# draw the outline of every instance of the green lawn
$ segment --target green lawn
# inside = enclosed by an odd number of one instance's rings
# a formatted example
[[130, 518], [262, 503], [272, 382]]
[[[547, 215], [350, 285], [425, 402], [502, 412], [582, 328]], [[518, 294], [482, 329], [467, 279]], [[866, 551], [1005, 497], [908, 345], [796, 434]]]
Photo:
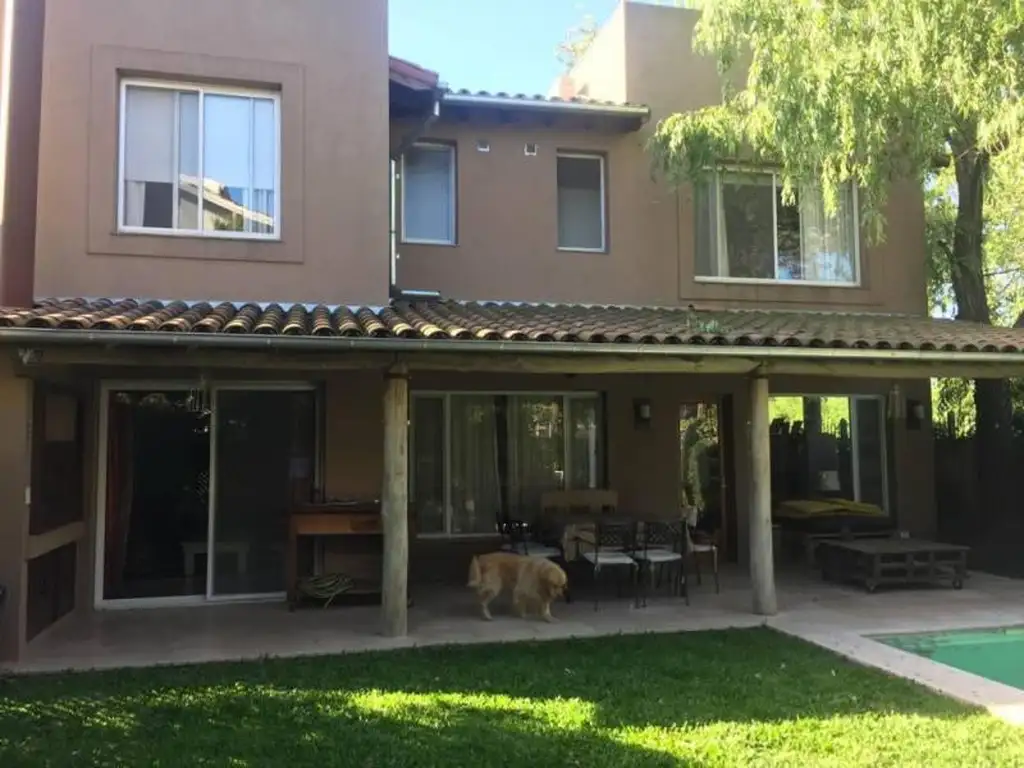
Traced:
[[0, 681], [0, 766], [316, 766], [552, 767], [557, 766], [1024, 766], [1024, 731], [905, 682], [845, 662], [823, 651], [765, 629], [495, 646], [432, 649], [326, 658], [18, 678]]

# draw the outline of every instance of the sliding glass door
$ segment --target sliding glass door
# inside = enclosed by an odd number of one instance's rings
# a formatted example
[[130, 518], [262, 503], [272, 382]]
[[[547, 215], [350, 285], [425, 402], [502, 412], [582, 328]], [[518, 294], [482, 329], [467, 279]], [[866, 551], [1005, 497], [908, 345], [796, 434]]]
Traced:
[[513, 517], [532, 517], [539, 508], [543, 492], [552, 490], [598, 488], [603, 482], [603, 448], [600, 397], [591, 393], [418, 393], [413, 397], [410, 461], [410, 505], [419, 535], [454, 536], [493, 534], [499, 521]]
[[182, 383], [150, 386], [126, 384], [104, 386], [101, 415], [105, 445], [101, 455], [99, 502], [102, 520], [97, 545], [97, 601], [102, 602], [193, 602], [211, 598], [270, 594], [283, 591], [288, 515], [295, 504], [312, 501], [316, 481], [317, 431], [317, 392], [312, 386], [290, 385], [220, 386], [205, 392]]

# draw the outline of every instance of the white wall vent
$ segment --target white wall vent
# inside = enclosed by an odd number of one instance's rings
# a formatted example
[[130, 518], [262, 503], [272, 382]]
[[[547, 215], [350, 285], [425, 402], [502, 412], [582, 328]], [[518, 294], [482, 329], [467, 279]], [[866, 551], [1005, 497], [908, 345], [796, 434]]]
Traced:
[[489, 153], [491, 150], [491, 146], [489, 141], [485, 139], [478, 139], [476, 142], [476, 148], [478, 152], [483, 153]]
[[530, 157], [537, 156], [538, 152], [538, 145], [535, 143], [527, 143], [524, 147], [524, 155]]

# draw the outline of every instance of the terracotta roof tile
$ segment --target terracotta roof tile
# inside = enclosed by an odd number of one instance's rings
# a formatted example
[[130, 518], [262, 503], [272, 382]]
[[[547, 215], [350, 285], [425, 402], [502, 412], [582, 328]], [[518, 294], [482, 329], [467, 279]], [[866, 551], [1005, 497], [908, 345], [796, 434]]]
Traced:
[[437, 73], [420, 66], [412, 62], [393, 56], [389, 56], [389, 75], [390, 79], [412, 88], [422, 90], [436, 89], [439, 85], [439, 77]]
[[474, 91], [467, 89], [452, 89], [447, 91], [446, 98], [456, 100], [460, 97], [466, 97], [474, 99], [506, 100], [510, 102], [535, 102], [540, 104], [561, 105], [571, 106], [578, 105], [596, 107], [623, 108], [639, 111], [649, 111], [649, 107], [643, 104], [628, 102], [621, 102], [602, 100], [579, 96], [567, 98], [537, 94], [479, 91]]
[[200, 303], [75, 298], [43, 300], [31, 308], [0, 308], [0, 341], [5, 328], [171, 333], [437, 340], [551, 342], [587, 344], [626, 344], [812, 347], [816, 348], [1024, 353], [1024, 328], [993, 327], [963, 322], [897, 315], [757, 310], [703, 310], [691, 308], [650, 308], [607, 306], [438, 301], [393, 302], [386, 307], [264, 304]]

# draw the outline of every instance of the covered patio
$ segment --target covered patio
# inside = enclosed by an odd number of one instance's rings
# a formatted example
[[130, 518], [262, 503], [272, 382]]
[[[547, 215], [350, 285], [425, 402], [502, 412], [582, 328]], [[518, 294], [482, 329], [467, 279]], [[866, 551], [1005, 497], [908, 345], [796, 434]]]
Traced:
[[[21, 445], [8, 445], [4, 527], [0, 577], [10, 590], [2, 631], [4, 655], [27, 667], [190, 661], [443, 643], [748, 625], [846, 591], [775, 573], [769, 400], [776, 392], [863, 395], [876, 400], [879, 491], [894, 527], [923, 538], [934, 534], [930, 465], [919, 458], [930, 442], [927, 383], [931, 375], [1006, 377], [1024, 372], [1024, 331], [918, 318], [827, 313], [491, 304], [446, 301], [396, 302], [383, 308], [187, 304], [163, 302], [60, 300], [0, 315], [0, 338], [12, 352], [4, 377], [5, 423], [15, 431], [32, 424], [40, 387], [69, 387], [78, 395], [78, 429], [54, 422], [52, 435], [73, 435], [83, 458], [83, 503], [77, 513], [41, 519], [26, 492], [54, 454]], [[476, 618], [461, 582], [470, 553], [495, 548], [493, 522], [468, 536], [455, 535], [448, 511], [439, 534], [423, 535], [415, 498], [410, 498], [411, 400], [494, 393], [554, 393], [567, 410], [578, 393], [598, 394], [603, 450], [591, 449], [589, 486], [616, 489], [625, 515], [671, 514], [679, 505], [679, 403], [710, 400], [731, 413], [723, 432], [732, 449], [721, 491], [732, 511], [722, 552], [735, 551], [736, 565], [723, 577], [723, 593], [692, 589], [693, 606], [661, 599], [640, 610], [605, 600], [597, 613], [586, 600], [558, 608], [564, 620], [550, 627], [508, 619], [487, 625]], [[282, 537], [261, 547], [270, 579], [256, 580], [259, 558], [233, 539], [222, 539], [209, 501], [208, 537], [186, 546], [180, 603], [209, 602], [201, 607], [173, 608], [156, 600], [147, 610], [110, 605], [124, 596], [109, 591], [110, 509], [109, 398], [113, 393], [144, 389], [156, 380], [199, 400], [237, 389], [318, 393], [303, 413], [319, 412], [317, 455], [284, 457], [289, 477], [322, 499], [379, 499], [379, 605], [287, 614], [275, 584], [283, 584]], [[194, 559], [224, 549], [243, 585], [232, 587], [209, 557], [205, 574]], [[43, 586], [51, 620], [29, 640], [26, 621]], [[943, 594], [922, 593], [921, 611], [941, 604]], [[444, 508], [451, 506], [450, 470], [445, 470]], [[251, 606], [225, 605], [240, 599], [257, 599]], [[236, 468], [219, 482], [242, 478]], [[42, 560], [58, 550], [64, 560]], [[444, 570], [445, 579], [423, 578]]]

